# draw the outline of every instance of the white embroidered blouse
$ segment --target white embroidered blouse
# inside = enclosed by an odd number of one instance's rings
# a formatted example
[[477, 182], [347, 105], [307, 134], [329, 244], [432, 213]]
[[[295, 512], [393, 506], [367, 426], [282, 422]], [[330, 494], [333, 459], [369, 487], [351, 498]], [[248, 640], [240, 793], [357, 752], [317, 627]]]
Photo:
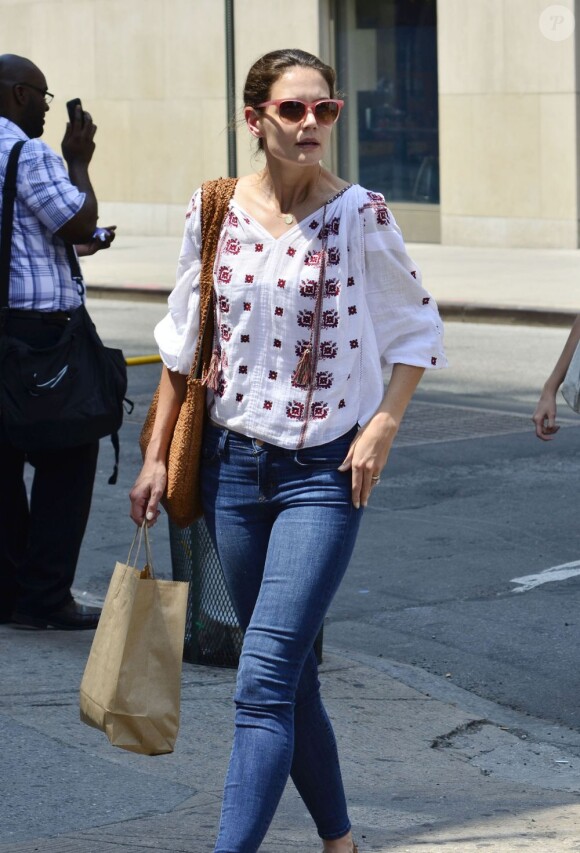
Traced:
[[[375, 412], [385, 394], [381, 365], [400, 363], [436, 369], [447, 365], [443, 348], [442, 327], [435, 301], [422, 286], [420, 273], [407, 254], [400, 230], [381, 195], [352, 184], [327, 202], [325, 217], [327, 240], [326, 266], [320, 323], [320, 337], [314, 377], [309, 389], [294, 382], [294, 374], [300, 357], [310, 340], [321, 262], [323, 207], [276, 239], [232, 199], [222, 228], [214, 268], [216, 316], [216, 344], [221, 352], [221, 367], [215, 392], [208, 389], [208, 409], [212, 421], [231, 430], [290, 449], [323, 444], [347, 432], [356, 422], [363, 426]], [[199, 284], [201, 264], [201, 190], [197, 191], [189, 204], [175, 287], [168, 300], [169, 312], [156, 327], [155, 335], [163, 362], [172, 372], [189, 373], [199, 330]]]

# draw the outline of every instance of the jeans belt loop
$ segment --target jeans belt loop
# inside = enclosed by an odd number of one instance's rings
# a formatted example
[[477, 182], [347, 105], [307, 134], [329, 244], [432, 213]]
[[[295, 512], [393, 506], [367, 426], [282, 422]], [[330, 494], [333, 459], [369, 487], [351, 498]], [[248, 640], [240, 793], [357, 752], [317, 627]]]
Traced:
[[218, 445], [218, 454], [220, 458], [223, 456], [229, 435], [229, 430], [226, 428], [222, 428], [220, 437]]

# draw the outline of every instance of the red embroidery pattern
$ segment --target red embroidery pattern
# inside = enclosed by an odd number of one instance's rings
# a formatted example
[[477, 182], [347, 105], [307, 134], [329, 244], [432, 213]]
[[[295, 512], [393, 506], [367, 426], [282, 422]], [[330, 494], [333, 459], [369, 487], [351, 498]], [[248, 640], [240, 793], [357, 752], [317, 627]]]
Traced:
[[296, 253], [296, 249], [292, 247], [289, 247], [287, 251], [287, 253], [290, 257], [294, 257]]
[[340, 263], [340, 252], [338, 247], [330, 247], [328, 250], [328, 261], [329, 265], [336, 265]]
[[302, 420], [304, 413], [304, 403], [295, 400], [288, 403], [286, 409], [286, 414], [288, 418], [295, 420]]
[[251, 311], [251, 307], [252, 307], [250, 302], [244, 302], [244, 311]]
[[241, 244], [239, 240], [235, 238], [231, 238], [227, 240], [224, 250], [225, 254], [230, 254], [237, 255], [241, 250]]
[[329, 408], [327, 403], [323, 402], [313, 402], [311, 406], [311, 414], [312, 418], [316, 420], [320, 420], [324, 419], [328, 416]]
[[230, 308], [230, 304], [228, 298], [222, 295], [219, 298], [218, 302], [221, 313], [229, 313]]
[[388, 210], [385, 204], [376, 208], [376, 218], [377, 224], [385, 226], [390, 223], [390, 219]]
[[263, 404], [263, 408], [267, 410], [271, 410], [272, 408], [272, 401], [268, 400], [265, 400]]
[[230, 283], [232, 276], [232, 269], [227, 266], [220, 266], [218, 273], [218, 281], [225, 283]]
[[280, 288], [284, 289], [286, 285], [286, 280], [284, 279], [279, 279], [277, 283], [277, 286]]
[[276, 381], [278, 376], [278, 372], [270, 369], [268, 378], [271, 380]]
[[310, 280], [310, 279], [306, 281], [302, 280], [300, 284], [300, 292], [303, 297], [308, 298], [316, 298], [318, 287], [318, 282], [315, 280]]
[[278, 316], [283, 316], [284, 310], [282, 307], [277, 306], [276, 308], [275, 306], [275, 315]]
[[424, 305], [428, 305], [430, 301], [430, 297], [426, 297], [422, 299], [422, 304]]
[[338, 350], [338, 345], [334, 342], [328, 341], [324, 341], [320, 343], [319, 354], [320, 359], [332, 359], [336, 358]]
[[220, 336], [223, 341], [230, 341], [231, 337], [232, 330], [230, 326], [224, 323], [220, 327]]
[[321, 230], [318, 236], [321, 240], [326, 237], [327, 238], [331, 235], [338, 235], [339, 231], [340, 217], [334, 217], [330, 222], [326, 224], [324, 228]]
[[311, 328], [312, 326], [314, 316], [314, 312], [310, 310], [303, 309], [298, 312], [297, 318], [297, 322], [300, 327], [307, 328]]
[[415, 279], [417, 278], [417, 274], [416, 271], [411, 271], [410, 273]]
[[336, 328], [339, 323], [339, 315], [337, 310], [333, 309], [323, 311], [322, 324], [323, 328]]
[[320, 266], [321, 260], [321, 251], [310, 251], [305, 255], [304, 264], [307, 266]]
[[254, 275], [252, 274], [246, 274], [245, 279], [245, 283], [253, 283], [254, 281]]
[[336, 279], [330, 279], [325, 282], [325, 297], [338, 297], [341, 289], [339, 281]]
[[309, 341], [304, 339], [300, 341], [297, 341], [295, 348], [295, 353], [297, 357], [303, 356], [302, 355], [309, 345]]
[[250, 341], [250, 335], [248, 334], [241, 334], [241, 342], [244, 343], [249, 343]]
[[263, 244], [261, 243], [256, 243], [255, 246], [255, 252], [259, 253], [263, 252]]
[[309, 226], [310, 228], [310, 229], [314, 230], [319, 227], [319, 222], [316, 220], [312, 220]]
[[359, 347], [359, 344], [357, 339], [355, 339], [350, 341], [350, 347], [351, 349], [355, 349]]
[[333, 373], [326, 371], [321, 371], [316, 374], [315, 386], [317, 390], [323, 389], [328, 389], [332, 387], [333, 381]]
[[348, 311], [349, 315], [356, 315], [357, 313], [357, 309], [356, 305], [354, 305], [348, 307]]
[[343, 399], [341, 399], [338, 406], [339, 409], [344, 408], [346, 405], [345, 400]]
[[221, 375], [218, 380], [217, 388], [215, 389], [214, 393], [221, 398], [224, 396], [227, 386], [225, 379]]
[[282, 344], [281, 340], [279, 339], [275, 339], [274, 338], [273, 343], [274, 348], [281, 348]]
[[195, 196], [191, 198], [185, 217], [187, 221], [191, 216], [197, 209], [197, 205], [196, 203]]
[[432, 356], [431, 361], [432, 366], [435, 366], [437, 363], [437, 358]]
[[247, 374], [248, 372], [248, 366], [246, 365], [240, 365], [238, 369], [238, 372], [241, 374]]
[[355, 280], [352, 276], [348, 278], [347, 285], [349, 287], [351, 287], [355, 285]]
[[227, 215], [226, 220], [226, 224], [234, 228], [237, 228], [239, 224], [239, 221], [237, 217], [234, 212], [230, 210]]
[[242, 402], [244, 394], [238, 393], [236, 395], [236, 402]]
[[378, 225], [388, 225], [390, 222], [389, 212], [383, 196], [377, 193], [367, 192], [367, 196], [371, 203], [367, 205], [364, 205], [363, 210], [369, 207], [375, 211], [376, 220]]

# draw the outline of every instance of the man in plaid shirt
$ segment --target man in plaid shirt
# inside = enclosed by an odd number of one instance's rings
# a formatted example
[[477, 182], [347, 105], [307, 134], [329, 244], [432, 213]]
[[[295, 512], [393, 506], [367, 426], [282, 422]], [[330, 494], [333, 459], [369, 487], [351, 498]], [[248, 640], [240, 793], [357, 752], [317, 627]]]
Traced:
[[[115, 235], [115, 226], [106, 229], [104, 241], [93, 238], [97, 223], [97, 201], [87, 172], [95, 147], [94, 139], [96, 128], [89, 114], [78, 108], [73, 122], [68, 122], [61, 149], [69, 172], [61, 159], [40, 138], [52, 96], [43, 73], [29, 60], [13, 55], [0, 56], [0, 193], [3, 188], [9, 151], [18, 140], [25, 140], [19, 159], [9, 285], [9, 309], [4, 332], [39, 348], [56, 344], [71, 314], [83, 302], [82, 286], [73, 280], [65, 243], [75, 244], [79, 255], [91, 254], [110, 245]], [[100, 609], [76, 603], [70, 592], [89, 512], [98, 451], [98, 442], [57, 451], [27, 453], [9, 444], [0, 420], [0, 469], [3, 473], [0, 494], [0, 622], [12, 622], [27, 628], [91, 629], [97, 626]], [[23, 476], [25, 460], [35, 468], [29, 504]]]

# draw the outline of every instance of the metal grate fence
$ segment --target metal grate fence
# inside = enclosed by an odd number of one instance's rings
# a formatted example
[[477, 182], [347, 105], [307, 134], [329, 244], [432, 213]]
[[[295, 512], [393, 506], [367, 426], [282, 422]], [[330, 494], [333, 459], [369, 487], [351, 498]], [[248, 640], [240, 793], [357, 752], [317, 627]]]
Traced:
[[[183, 530], [168, 520], [173, 579], [190, 582], [183, 659], [191, 663], [222, 667], [237, 667], [242, 646], [243, 634], [235, 613], [225, 582], [219, 559], [210, 537], [203, 517]], [[322, 663], [323, 632], [321, 628], [313, 646], [319, 663]]]
[[219, 560], [212, 543], [203, 517], [187, 528], [181, 529], [169, 521], [170, 548], [174, 580], [190, 581], [184, 652], [184, 660], [193, 663], [226, 667], [237, 667], [243, 636], [225, 582]]

